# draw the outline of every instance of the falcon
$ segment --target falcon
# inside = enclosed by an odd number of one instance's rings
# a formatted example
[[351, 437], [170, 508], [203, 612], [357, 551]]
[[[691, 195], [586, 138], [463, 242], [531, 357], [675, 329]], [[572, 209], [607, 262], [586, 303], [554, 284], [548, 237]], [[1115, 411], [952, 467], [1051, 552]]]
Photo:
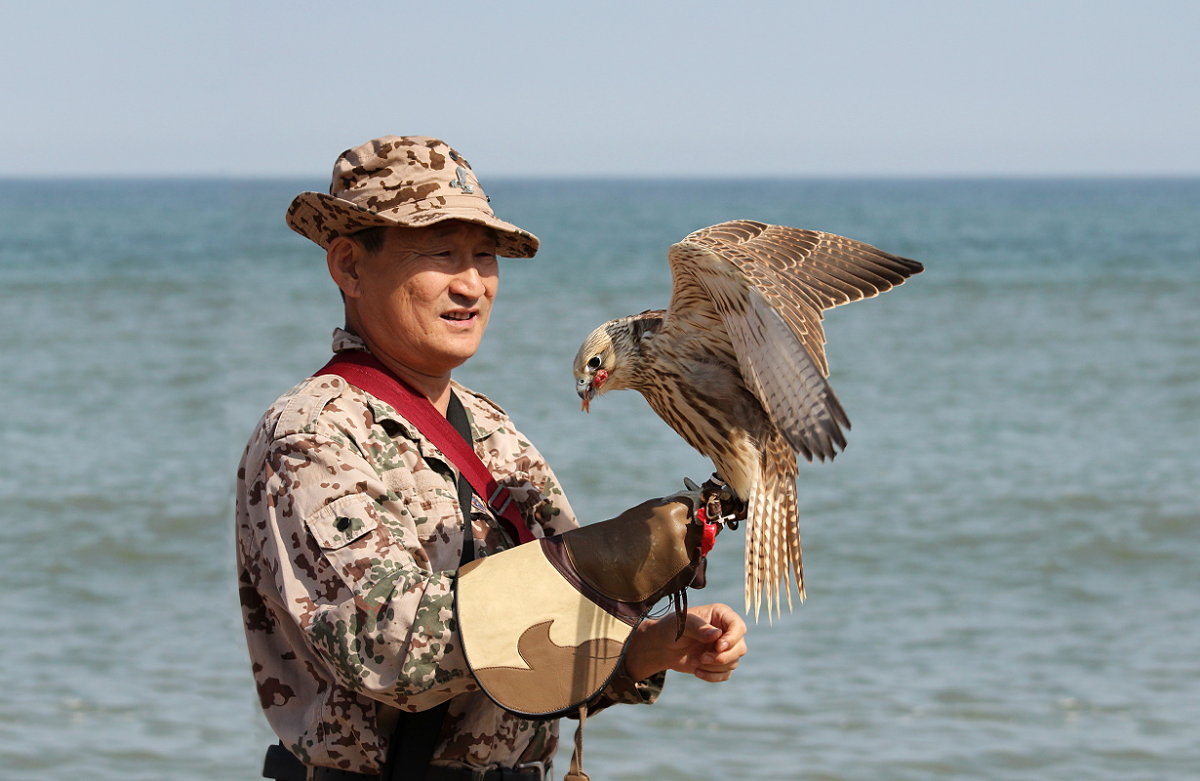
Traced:
[[822, 319], [824, 310], [886, 292], [924, 269], [921, 264], [855, 240], [824, 232], [738, 219], [697, 230], [669, 248], [672, 290], [668, 308], [615, 319], [598, 327], [584, 341], [574, 360], [575, 387], [586, 412], [593, 398], [610, 390], [637, 389], [656, 413], [688, 443], [712, 461], [720, 478], [748, 505], [745, 547], [745, 607], [758, 618], [764, 601], [769, 619], [781, 611], [781, 592], [792, 609], [792, 586], [802, 602], [805, 596], [796, 489], [797, 455], [810, 462], [831, 459], [845, 447], [850, 421], [829, 384]]

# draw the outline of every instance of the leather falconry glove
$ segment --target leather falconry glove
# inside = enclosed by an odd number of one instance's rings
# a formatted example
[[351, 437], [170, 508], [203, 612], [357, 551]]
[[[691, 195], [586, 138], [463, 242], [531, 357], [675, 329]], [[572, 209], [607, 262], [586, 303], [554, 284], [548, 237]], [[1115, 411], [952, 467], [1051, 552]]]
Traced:
[[633, 631], [662, 597], [672, 595], [679, 620], [678, 633], [683, 633], [687, 586], [703, 587], [704, 558], [722, 524], [746, 515], [744, 507], [737, 507], [731, 490], [711, 480], [701, 487], [685, 479], [686, 490], [661, 499], [646, 501], [609, 520], [534, 541], [472, 562], [460, 569], [455, 590], [458, 627], [467, 663], [483, 691], [502, 708], [529, 718], [550, 718], [578, 711], [575, 749], [565, 781], [588, 781], [583, 768], [583, 729], [589, 707], [616, 674]]
[[675, 595], [677, 609], [702, 562], [705, 525], [695, 518], [695, 509], [709, 504], [705, 490], [692, 484], [689, 489], [661, 499], [646, 501], [612, 519], [525, 544], [469, 563], [459, 570], [456, 588], [458, 629], [469, 667], [483, 690], [501, 707], [528, 718], [549, 718], [572, 712], [599, 696], [618, 669], [633, 630], [663, 597]]

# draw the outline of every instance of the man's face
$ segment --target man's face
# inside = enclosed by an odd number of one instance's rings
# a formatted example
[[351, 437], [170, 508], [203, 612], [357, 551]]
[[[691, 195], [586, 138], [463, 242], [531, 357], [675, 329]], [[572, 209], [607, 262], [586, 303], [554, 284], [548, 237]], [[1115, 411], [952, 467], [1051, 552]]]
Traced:
[[366, 253], [359, 267], [359, 294], [346, 300], [353, 326], [375, 352], [416, 372], [433, 377], [442, 377], [476, 353], [485, 331], [499, 282], [495, 239], [491, 229], [471, 223], [453, 220], [421, 228], [387, 228], [384, 245], [377, 253]]

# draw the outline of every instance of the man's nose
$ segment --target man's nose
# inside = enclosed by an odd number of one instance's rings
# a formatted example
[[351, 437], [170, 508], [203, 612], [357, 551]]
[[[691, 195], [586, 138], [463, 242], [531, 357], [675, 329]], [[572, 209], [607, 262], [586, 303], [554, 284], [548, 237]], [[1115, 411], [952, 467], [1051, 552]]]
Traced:
[[451, 285], [451, 291], [463, 296], [473, 298], [479, 298], [484, 295], [486, 288], [483, 278], [475, 264], [469, 260], [454, 278]]

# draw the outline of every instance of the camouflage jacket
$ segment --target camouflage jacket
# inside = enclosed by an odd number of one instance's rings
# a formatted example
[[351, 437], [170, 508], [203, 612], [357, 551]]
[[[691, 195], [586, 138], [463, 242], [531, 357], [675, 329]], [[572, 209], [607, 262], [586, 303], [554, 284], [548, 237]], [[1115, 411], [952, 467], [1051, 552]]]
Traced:
[[[498, 708], [478, 688], [466, 667], [456, 633], [452, 582], [461, 554], [463, 521], [456, 489], [456, 471], [447, 458], [388, 404], [348, 384], [338, 376], [309, 377], [278, 399], [265, 414], [247, 445], [238, 473], [236, 520], [240, 597], [252, 668], [262, 708], [282, 742], [306, 763], [370, 774], [380, 772], [396, 710], [422, 711], [453, 697], [433, 762], [478, 768], [552, 759], [558, 743], [557, 721], [528, 721]], [[575, 528], [577, 522], [556, 478], [537, 450], [520, 435], [504, 412], [486, 397], [454, 384], [470, 420], [475, 450], [499, 482], [507, 486], [536, 537]], [[489, 514], [476, 515], [472, 530], [477, 555], [486, 555], [513, 545], [506, 532]], [[635, 683], [619, 675], [605, 695], [610, 702], [650, 702], [661, 688], [662, 677]], [[335, 331], [334, 350], [366, 349], [357, 336]]]

